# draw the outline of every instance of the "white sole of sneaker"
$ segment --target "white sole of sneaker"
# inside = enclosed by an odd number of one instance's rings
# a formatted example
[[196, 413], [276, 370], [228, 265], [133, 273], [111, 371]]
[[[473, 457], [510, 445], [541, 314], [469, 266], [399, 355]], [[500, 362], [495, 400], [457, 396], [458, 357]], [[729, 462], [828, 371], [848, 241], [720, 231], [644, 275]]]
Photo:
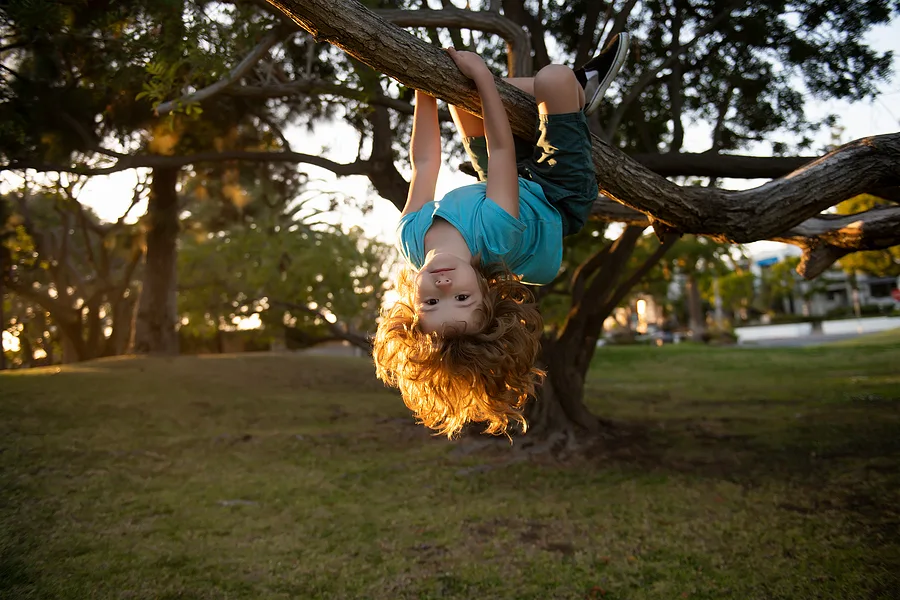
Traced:
[[591, 98], [586, 101], [584, 111], [588, 116], [596, 111], [606, 92], [626, 61], [630, 49], [631, 39], [630, 33], [625, 32], [619, 33], [619, 42], [612, 68], [607, 73], [594, 92]]

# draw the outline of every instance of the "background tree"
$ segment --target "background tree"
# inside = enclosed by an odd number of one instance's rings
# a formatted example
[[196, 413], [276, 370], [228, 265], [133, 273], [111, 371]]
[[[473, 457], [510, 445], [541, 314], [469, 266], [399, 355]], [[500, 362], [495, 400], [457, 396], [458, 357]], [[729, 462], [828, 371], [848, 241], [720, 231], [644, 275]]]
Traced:
[[[193, 104], [180, 104], [175, 112], [160, 116], [153, 108], [160, 100], [162, 91], [188, 80], [200, 86], [226, 75], [230, 61], [256, 47], [259, 58], [288, 32], [273, 26], [274, 19], [249, 3], [225, 4], [179, 0], [117, 2], [112, 8], [103, 3], [76, 5], [29, 0], [15, 0], [0, 6], [3, 38], [0, 107], [0, 149], [5, 169], [101, 175], [142, 166], [152, 170], [148, 215], [145, 220], [147, 255], [136, 327], [135, 350], [168, 353], [177, 352], [175, 286], [175, 263], [179, 213], [177, 188], [183, 167], [198, 162], [234, 159], [237, 154], [252, 161], [259, 150], [268, 150], [280, 133], [276, 124], [294, 111], [289, 105], [270, 112], [262, 99], [225, 95], [207, 102], [207, 112]], [[302, 40], [285, 47], [285, 53], [305, 56]], [[304, 114], [316, 114], [314, 103], [305, 102]], [[328, 66], [316, 63], [315, 67], [327, 72]]]
[[[724, 309], [731, 313], [731, 319], [734, 324], [748, 319], [756, 295], [754, 274], [744, 265], [738, 264], [735, 269], [723, 274], [718, 277], [718, 292]], [[713, 290], [707, 289], [707, 300], [713, 303], [714, 299], [710, 294]]]
[[7, 331], [8, 322], [7, 317], [8, 311], [5, 306], [7, 302], [5, 281], [11, 264], [11, 249], [12, 239], [15, 233], [11, 223], [12, 213], [12, 205], [6, 198], [0, 197], [0, 370], [6, 369], [6, 357], [3, 342], [3, 333]]
[[827, 280], [823, 277], [818, 277], [810, 281], [802, 279], [796, 272], [800, 262], [800, 257], [788, 257], [762, 270], [760, 280], [759, 301], [762, 309], [767, 312], [779, 314], [796, 314], [801, 312], [808, 317], [811, 313], [810, 302], [815, 295], [826, 291]]
[[[127, 213], [115, 223], [105, 224], [77, 201], [78, 180], [62, 178], [53, 186], [35, 193], [33, 186], [25, 185], [23, 191], [7, 196], [7, 200], [15, 202], [13, 222], [17, 224], [9, 255], [10, 265], [3, 283], [19, 298], [19, 325], [36, 328], [31, 336], [23, 329], [21, 341], [32, 347], [35, 339], [40, 340], [38, 345], [45, 354], [52, 354], [51, 332], [58, 331], [63, 363], [118, 354], [126, 349], [131, 332], [133, 308], [136, 297], [135, 277], [143, 254], [143, 237], [139, 228], [125, 224]], [[131, 208], [140, 200], [140, 187], [132, 199]], [[26, 352], [26, 363], [31, 356]]]
[[[234, 169], [228, 178], [212, 172], [191, 179], [185, 188], [188, 215], [179, 253], [179, 273], [186, 284], [180, 290], [180, 315], [188, 320], [187, 328], [213, 335], [243, 319], [257, 319], [265, 326], [268, 339], [286, 339], [291, 347], [304, 347], [331, 340], [346, 340], [367, 350], [370, 346], [365, 333], [378, 314], [387, 271], [394, 261], [394, 249], [384, 244], [366, 239], [358, 227], [343, 232], [340, 227], [321, 220], [324, 210], [312, 210], [308, 204], [319, 197], [302, 193], [307, 179], [278, 165], [257, 165]], [[246, 175], [242, 182], [239, 173]]]
[[716, 242], [708, 238], [689, 235], [681, 238], [666, 257], [668, 270], [674, 274], [677, 282], [681, 287], [688, 319], [686, 324], [692, 339], [701, 340], [706, 330], [706, 307], [704, 303], [704, 294], [710, 299], [714, 295], [712, 289], [715, 278], [726, 273], [731, 260], [732, 245]]

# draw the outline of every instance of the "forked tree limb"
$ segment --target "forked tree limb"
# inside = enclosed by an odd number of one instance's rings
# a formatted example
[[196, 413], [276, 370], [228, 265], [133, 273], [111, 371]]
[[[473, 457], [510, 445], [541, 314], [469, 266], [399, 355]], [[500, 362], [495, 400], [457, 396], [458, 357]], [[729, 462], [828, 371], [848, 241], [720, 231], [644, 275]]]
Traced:
[[[833, 206], [857, 194], [900, 184], [900, 133], [870, 137], [851, 142], [781, 178], [749, 190], [736, 191], [678, 186], [634, 161], [620, 151], [594, 138], [592, 156], [602, 194], [651, 217], [659, 233], [671, 231], [711, 236], [721, 240], [740, 243], [777, 238], [802, 247], [810, 265], [812, 253], [836, 235], [841, 239], [841, 249], [849, 251], [884, 248], [900, 244], [900, 215], [879, 213], [856, 215], [860, 223], [854, 234], [841, 233], [841, 226], [819, 231], [807, 225], [808, 236], [795, 236], [788, 233]], [[326, 41], [407, 86], [427, 92], [476, 115], [481, 113], [480, 101], [473, 83], [460, 73], [449, 56], [376, 15], [354, 0], [267, 0], [271, 4], [320, 41]], [[537, 110], [532, 97], [498, 79], [498, 87], [514, 133], [529, 140], [534, 136]], [[813, 270], [807, 269], [804, 276], [814, 276]]]
[[164, 115], [175, 110], [180, 106], [196, 102], [198, 103], [219, 93], [239, 80], [252, 70], [255, 66], [289, 31], [285, 26], [278, 26], [269, 31], [266, 35], [241, 62], [232, 69], [226, 77], [207, 87], [177, 99], [160, 103], [156, 108], [157, 114]]
[[499, 35], [507, 42], [509, 59], [508, 64], [508, 75], [514, 77], [531, 76], [531, 48], [529, 36], [522, 27], [497, 12], [487, 11], [476, 11], [446, 7], [439, 10], [421, 9], [417, 10], [381, 9], [374, 11], [381, 18], [400, 27], [432, 27], [436, 26], [455, 29], [471, 29]]

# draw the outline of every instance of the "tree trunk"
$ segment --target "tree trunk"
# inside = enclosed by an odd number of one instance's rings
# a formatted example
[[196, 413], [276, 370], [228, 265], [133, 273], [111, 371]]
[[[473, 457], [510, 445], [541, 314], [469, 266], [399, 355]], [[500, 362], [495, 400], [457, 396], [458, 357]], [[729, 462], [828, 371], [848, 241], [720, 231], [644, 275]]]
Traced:
[[61, 336], [62, 356], [61, 361], [62, 364], [69, 364], [77, 362], [81, 360], [77, 347], [72, 337], [63, 333]]
[[569, 438], [576, 438], [584, 434], [596, 434], [602, 422], [588, 410], [583, 401], [585, 377], [587, 370], [582, 362], [572, 355], [573, 350], [577, 352], [582, 349], [573, 344], [560, 344], [555, 341], [544, 340], [543, 355], [547, 371], [547, 377], [540, 389], [535, 400], [527, 406], [526, 416], [529, 426], [529, 434], [539, 438], [546, 438], [556, 434], [562, 434]]
[[[584, 403], [585, 382], [602, 332], [603, 323], [639, 280], [656, 265], [674, 243], [678, 236], [668, 235], [641, 265], [626, 275], [627, 264], [642, 233], [643, 227], [627, 227], [615, 243], [586, 260], [572, 277], [577, 280], [585, 269], [593, 269], [597, 272], [583, 284], [572, 286], [585, 288], [582, 300], [574, 302], [564, 325], [555, 337], [545, 336], [542, 342], [542, 359], [547, 371], [547, 376], [534, 401], [526, 406], [525, 416], [529, 425], [528, 436], [547, 441], [552, 452], [561, 444], [568, 449], [576, 449], [582, 440], [591, 440], [610, 426], [609, 422], [593, 414]], [[576, 289], [573, 298], [581, 295]]]
[[174, 355], [178, 353], [176, 290], [176, 243], [179, 227], [176, 183], [179, 172], [177, 168], [155, 168], [153, 174], [148, 210], [146, 265], [135, 325], [134, 353]]
[[48, 329], [48, 314], [40, 305], [35, 311], [33, 322], [36, 329], [37, 337], [40, 341], [40, 348], [45, 352], [46, 356], [35, 363], [39, 366], [44, 366], [52, 364], [52, 353], [53, 355], [52, 343]]
[[126, 353], [131, 345], [132, 331], [134, 324], [135, 305], [133, 292], [125, 297], [121, 297], [111, 304], [112, 332], [105, 345], [104, 356], [118, 356]]
[[106, 340], [103, 334], [103, 321], [100, 317], [101, 303], [98, 299], [93, 301], [88, 302], [83, 313], [86, 323], [85, 329], [87, 334], [87, 338], [85, 343], [87, 354], [83, 359], [88, 360], [103, 356]]
[[4, 265], [0, 262], [0, 371], [5, 370], [6, 368], [6, 362], [5, 351], [3, 347], [3, 332], [6, 328], [5, 305], [4, 306], [5, 296], [5, 285], [4, 280], [5, 274]]
[[695, 275], [689, 274], [686, 280], [686, 298], [689, 320], [689, 328], [691, 332], [691, 339], [697, 341], [701, 341], [705, 330], [705, 318], [698, 283]]

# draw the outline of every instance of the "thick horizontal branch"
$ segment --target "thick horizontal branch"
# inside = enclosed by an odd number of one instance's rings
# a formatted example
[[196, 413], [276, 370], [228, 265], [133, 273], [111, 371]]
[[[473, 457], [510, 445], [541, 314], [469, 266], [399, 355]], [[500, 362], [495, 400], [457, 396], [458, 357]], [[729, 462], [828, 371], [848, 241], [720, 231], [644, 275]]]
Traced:
[[631, 158], [659, 175], [667, 177], [676, 176], [689, 176], [723, 178], [753, 179], [757, 178], [770, 179], [781, 177], [788, 174], [817, 159], [819, 157], [765, 157], [730, 155], [708, 152], [704, 153], [651, 153], [631, 154]]
[[593, 204], [591, 216], [596, 219], [609, 222], [618, 222], [630, 225], [640, 225], [646, 227], [651, 226], [651, 220], [646, 214], [619, 203], [601, 194]]

